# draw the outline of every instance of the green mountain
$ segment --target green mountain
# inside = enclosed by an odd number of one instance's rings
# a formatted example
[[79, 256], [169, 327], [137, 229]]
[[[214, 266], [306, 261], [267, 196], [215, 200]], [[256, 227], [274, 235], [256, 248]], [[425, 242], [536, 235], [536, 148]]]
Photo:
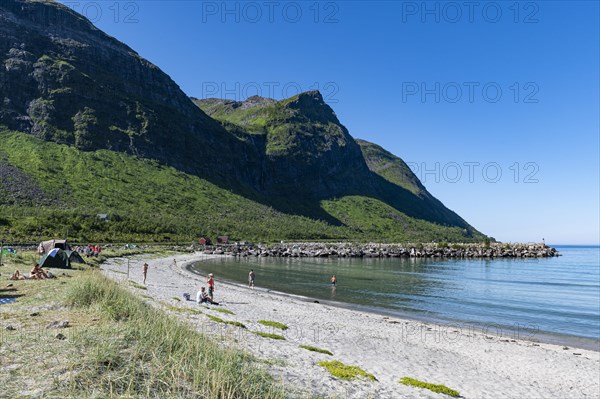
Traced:
[[[125, 45], [95, 28], [86, 18], [51, 0], [3, 0], [0, 4], [0, 94], [4, 101], [0, 111], [0, 235], [8, 239], [19, 240], [68, 234], [80, 240], [191, 240], [201, 235], [230, 234], [233, 238], [255, 240], [298, 239], [344, 239], [406, 241], [464, 241], [481, 240], [485, 237], [428, 193], [404, 162], [377, 145], [353, 138], [318, 92], [309, 92], [281, 101], [255, 97], [239, 102], [218, 99], [190, 100], [166, 74]], [[110, 213], [109, 222], [99, 221], [97, 213]]]
[[267, 171], [261, 181], [261, 189], [267, 191], [271, 197], [282, 197], [297, 210], [312, 203], [312, 208], [320, 209], [321, 201], [350, 196], [365, 196], [376, 199], [409, 216], [444, 225], [461, 227], [471, 232], [472, 228], [461, 218], [428, 193], [403, 161], [380, 147], [362, 140], [355, 141], [317, 90], [300, 94], [288, 99], [276, 101], [255, 96], [241, 102], [219, 99], [193, 100], [203, 111], [220, 122], [233, 134], [258, 144], [259, 152], [266, 154], [262, 169]]

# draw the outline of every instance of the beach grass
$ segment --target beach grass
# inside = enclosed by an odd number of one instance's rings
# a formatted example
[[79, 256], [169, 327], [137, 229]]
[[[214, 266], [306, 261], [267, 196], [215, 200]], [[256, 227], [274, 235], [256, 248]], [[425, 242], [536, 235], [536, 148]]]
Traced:
[[135, 288], [143, 290], [147, 290], [147, 287], [143, 286], [132, 280], [130, 280], [128, 281], [131, 286]]
[[70, 372], [77, 372], [77, 378], [67, 385], [68, 392], [83, 393], [95, 389], [121, 397], [175, 397], [240, 398], [283, 398], [283, 392], [274, 383], [264, 370], [257, 368], [251, 356], [238, 351], [220, 347], [214, 341], [141, 301], [117, 284], [96, 273], [85, 275], [69, 288], [65, 302], [76, 309], [82, 308], [101, 315], [110, 323], [99, 331], [81, 332], [75, 341], [75, 345], [91, 346], [87, 349], [91, 355], [76, 360]]
[[324, 349], [322, 349], [312, 346], [304, 345], [300, 345], [299, 347], [307, 350], [320, 353], [329, 355], [333, 355], [333, 353], [328, 350]]
[[322, 361], [317, 364], [323, 367], [329, 371], [331, 375], [337, 378], [345, 380], [352, 380], [362, 378], [372, 381], [377, 381], [376, 377], [372, 374], [368, 373], [359, 367], [346, 365], [339, 361]]
[[[10, 372], [0, 373], [1, 397], [23, 397], [38, 396], [62, 398], [165, 398], [284, 399], [286, 392], [284, 387], [275, 383], [263, 363], [248, 354], [230, 347], [224, 347], [215, 340], [147, 303], [129, 288], [129, 281], [118, 283], [107, 278], [94, 268], [90, 270], [70, 270], [54, 279], [14, 281], [11, 287], [0, 286], [0, 297], [16, 296], [17, 302], [2, 306], [0, 317], [2, 324], [0, 352], [2, 367], [10, 367]], [[69, 327], [61, 330], [45, 329], [46, 324], [57, 320], [69, 320]], [[0, 268], [2, 277], [20, 265], [12, 260]], [[178, 308], [178, 312], [193, 310]]]
[[238, 327], [245, 329], [247, 328], [243, 323], [235, 321], [232, 321], [224, 320], [218, 317], [210, 315], [207, 315], [207, 316], [210, 320], [214, 322], [232, 325]]
[[220, 308], [213, 308], [210, 310], [213, 310], [222, 313], [231, 315], [235, 315], [236, 314], [232, 311], [228, 309]]
[[267, 333], [258, 331], [256, 331], [252, 333], [254, 334], [265, 338], [268, 338], [280, 340], [284, 340], [286, 339], [284, 336], [276, 334], [271, 333]]
[[461, 397], [460, 393], [457, 391], [440, 384], [434, 384], [425, 382], [408, 377], [403, 377], [400, 379], [400, 383], [411, 386], [421, 388], [427, 389], [434, 392], [439, 393], [445, 394], [454, 397]]
[[285, 324], [278, 322], [274, 321], [262, 320], [258, 320], [258, 323], [262, 325], [279, 329], [283, 330], [287, 330], [288, 328], [289, 327]]
[[184, 313], [199, 314], [203, 314], [203, 312], [199, 310], [188, 308], [181, 308], [169, 305], [165, 305], [166, 308], [171, 311]]

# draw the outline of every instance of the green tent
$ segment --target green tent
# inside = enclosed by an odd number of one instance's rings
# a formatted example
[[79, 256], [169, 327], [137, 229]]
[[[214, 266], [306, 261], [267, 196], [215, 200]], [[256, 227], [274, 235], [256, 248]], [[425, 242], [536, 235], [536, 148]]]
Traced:
[[41, 258], [39, 262], [40, 267], [51, 268], [71, 268], [71, 263], [80, 263], [84, 264], [85, 262], [78, 252], [67, 250], [66, 251], [58, 248], [55, 248]]

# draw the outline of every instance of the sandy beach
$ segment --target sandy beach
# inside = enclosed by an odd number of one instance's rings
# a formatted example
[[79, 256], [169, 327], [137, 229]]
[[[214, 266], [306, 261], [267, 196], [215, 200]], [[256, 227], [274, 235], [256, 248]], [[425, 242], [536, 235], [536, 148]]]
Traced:
[[[129, 259], [130, 273], [127, 277], [128, 262], [124, 259], [112, 259], [101, 265], [105, 274], [118, 281], [150, 303], [163, 308], [196, 328], [221, 340], [224, 345], [233, 345], [260, 358], [274, 377], [288, 388], [291, 396], [306, 395], [348, 398], [445, 398], [449, 396], [398, 383], [401, 377], [408, 377], [436, 384], [442, 384], [459, 392], [463, 398], [600, 398], [600, 352], [536, 342], [500, 334], [492, 328], [486, 332], [464, 326], [432, 324], [363, 312], [260, 289], [260, 276], [257, 276], [257, 289], [219, 281], [219, 270], [214, 269], [216, 283], [215, 298], [221, 305], [206, 307], [183, 299], [182, 293], [190, 293], [193, 299], [199, 287], [205, 285], [206, 278], [186, 270], [187, 265], [219, 255], [188, 254], [156, 259], [137, 257]], [[335, 378], [317, 362], [338, 360], [347, 365], [355, 365], [378, 378], [375, 382], [364, 380], [345, 381]], [[142, 265], [145, 261], [150, 265], [145, 290], [136, 288], [126, 280], [142, 284]], [[286, 331], [258, 324], [259, 320], [275, 321], [289, 326]], [[208, 314], [224, 320], [244, 323], [247, 329], [209, 320]], [[285, 341], [261, 337], [252, 333], [257, 331], [283, 335]], [[307, 345], [331, 351], [333, 356], [301, 349], [298, 345]], [[173, 308], [201, 310], [201, 315]], [[224, 313], [216, 309], [224, 309], [233, 313]]]

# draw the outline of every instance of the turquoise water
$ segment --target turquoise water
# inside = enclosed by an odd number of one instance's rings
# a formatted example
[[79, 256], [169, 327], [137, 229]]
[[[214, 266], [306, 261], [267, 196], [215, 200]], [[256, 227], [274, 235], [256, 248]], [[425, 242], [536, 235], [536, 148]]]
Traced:
[[[557, 246], [563, 257], [539, 259], [449, 260], [409, 259], [309, 259], [287, 258], [229, 258], [201, 262], [193, 267], [202, 273], [214, 272], [217, 279], [246, 283], [249, 270], [254, 268], [257, 287], [324, 300], [340, 302], [346, 306], [357, 306], [381, 313], [431, 320], [465, 323], [502, 329], [507, 336], [508, 332], [528, 331], [530, 335], [549, 334], [600, 340], [600, 247], [568, 246]], [[332, 288], [328, 281], [333, 273], [338, 279], [338, 287]]]

